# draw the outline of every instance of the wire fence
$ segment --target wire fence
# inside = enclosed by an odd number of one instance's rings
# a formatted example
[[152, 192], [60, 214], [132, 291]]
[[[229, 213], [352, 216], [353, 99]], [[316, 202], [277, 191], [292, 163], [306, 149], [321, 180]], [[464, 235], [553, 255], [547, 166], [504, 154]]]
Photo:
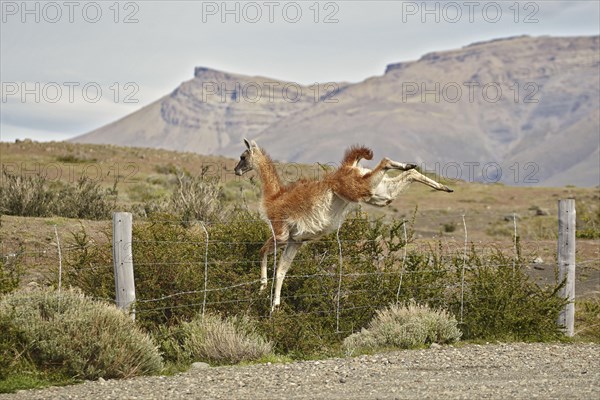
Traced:
[[[394, 232], [390, 232], [388, 225], [363, 218], [350, 218], [331, 234], [309, 244], [297, 255], [285, 280], [281, 298], [283, 305], [294, 304], [290, 315], [306, 314], [321, 315], [334, 319], [337, 333], [353, 330], [341, 322], [341, 317], [364, 310], [371, 313], [385, 301], [399, 301], [417, 297], [419, 301], [443, 305], [451, 295], [456, 297], [460, 305], [456, 317], [463, 321], [465, 310], [465, 293], [469, 284], [464, 275], [474, 268], [526, 268], [530, 276], [543, 275], [544, 283], [556, 284], [556, 258], [540, 260], [540, 254], [556, 242], [548, 239], [523, 241], [520, 237], [520, 222], [517, 215], [489, 214], [489, 221], [503, 221], [513, 235], [496, 240], [469, 237], [469, 214], [461, 213], [447, 216], [447, 220], [458, 221], [457, 225], [443, 225], [439, 231], [427, 236], [419, 231], [420, 223], [428, 226], [441, 225], [437, 217], [418, 215], [412, 220], [395, 221]], [[203, 315], [210, 311], [261, 309], [256, 313], [259, 318], [270, 318], [277, 259], [285, 245], [275, 240], [274, 254], [268, 258], [269, 289], [261, 292], [259, 250], [268, 238], [274, 236], [273, 227], [258, 218], [241, 217], [233, 221], [136, 220], [131, 244], [136, 278], [150, 283], [138, 287], [135, 305], [137, 315], [161, 314], [170, 315], [180, 310]], [[10, 250], [4, 241], [1, 255], [6, 266], [17, 262], [33, 267], [60, 290], [66, 285], [97, 285], [104, 290], [92, 291], [95, 298], [115, 302], [109, 282], [114, 279], [110, 235], [83, 237], [52, 226], [52, 240], [14, 241]], [[599, 259], [581, 259], [578, 265], [600, 267]], [[587, 276], [588, 282], [598, 287], [600, 273]], [[504, 257], [493, 257], [500, 252]]]

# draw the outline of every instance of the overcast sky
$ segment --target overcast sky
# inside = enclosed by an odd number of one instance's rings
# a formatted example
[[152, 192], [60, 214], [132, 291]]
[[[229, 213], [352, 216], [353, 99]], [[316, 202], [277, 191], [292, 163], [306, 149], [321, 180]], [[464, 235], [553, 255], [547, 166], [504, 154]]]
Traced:
[[120, 118], [172, 91], [183, 81], [191, 79], [195, 65], [247, 75], [259, 75], [306, 84], [336, 81], [358, 82], [375, 75], [382, 75], [388, 63], [414, 60], [431, 51], [459, 48], [473, 42], [525, 34], [563, 36], [596, 35], [600, 33], [600, 2], [596, 0], [576, 1], [416, 1], [281, 1], [227, 2], [223, 8], [223, 1], [95, 1], [60, 1], [52, 2], [1, 1], [0, 57], [1, 101], [0, 139], [4, 142], [26, 137], [41, 141], [66, 139], [89, 131]]

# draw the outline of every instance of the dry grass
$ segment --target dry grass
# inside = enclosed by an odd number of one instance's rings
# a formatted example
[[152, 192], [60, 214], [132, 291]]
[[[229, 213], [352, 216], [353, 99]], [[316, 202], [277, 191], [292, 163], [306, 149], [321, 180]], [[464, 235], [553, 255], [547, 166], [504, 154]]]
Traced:
[[[227, 200], [236, 205], [246, 204], [252, 210], [257, 209], [258, 186], [250, 180], [254, 173], [239, 178], [232, 173], [237, 160], [220, 157], [162, 150], [59, 142], [40, 143], [32, 142], [10, 143], [0, 142], [3, 167], [14, 173], [25, 175], [37, 170], [52, 183], [60, 182], [73, 184], [84, 175], [105, 188], [111, 188], [117, 177], [119, 194], [118, 205], [125, 208], [130, 207], [142, 197], [153, 196], [153, 192], [165, 194], [164, 186], [176, 187], [176, 171], [187, 171], [193, 176], [199, 176], [204, 169], [206, 176], [213, 178], [223, 185]], [[465, 214], [469, 230], [469, 236], [472, 240], [509, 239], [513, 221], [505, 221], [503, 217], [517, 213], [520, 217], [519, 232], [523, 240], [553, 240], [557, 200], [573, 196], [581, 206], [584, 202], [592, 214], [598, 211], [600, 194], [597, 188], [585, 188], [565, 187], [559, 188], [506, 186], [499, 184], [481, 184], [458, 181], [445, 183], [456, 190], [452, 194], [433, 192], [430, 188], [415, 184], [387, 208], [365, 207], [372, 216], [383, 216], [387, 219], [396, 219], [410, 216], [417, 205], [416, 234], [425, 237], [439, 236], [462, 238], [461, 214]], [[297, 168], [282, 168], [284, 180], [294, 180], [300, 177], [313, 177], [323, 172], [313, 165], [297, 165]], [[550, 216], [535, 215], [538, 209], [548, 210]], [[453, 232], [444, 232], [444, 226], [457, 226]]]
[[590, 296], [576, 301], [575, 306], [575, 334], [577, 338], [583, 341], [592, 341], [600, 344], [600, 292], [597, 291]]

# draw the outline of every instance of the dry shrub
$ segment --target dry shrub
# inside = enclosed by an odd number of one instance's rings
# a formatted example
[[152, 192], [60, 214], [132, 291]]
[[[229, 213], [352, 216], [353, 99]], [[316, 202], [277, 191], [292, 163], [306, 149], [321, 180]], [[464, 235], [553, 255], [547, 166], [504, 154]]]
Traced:
[[170, 346], [171, 354], [167, 354], [167, 357], [175, 358], [180, 362], [183, 354], [188, 362], [199, 361], [204, 361], [216, 364], [235, 364], [240, 362], [257, 360], [272, 353], [272, 344], [266, 340], [258, 333], [255, 323], [247, 316], [237, 316], [224, 319], [217, 315], [207, 314], [203, 319], [199, 316], [188, 322], [184, 322], [177, 326], [172, 327], [171, 334], [176, 343], [171, 342]]
[[167, 213], [179, 217], [187, 227], [195, 221], [214, 222], [224, 222], [231, 216], [231, 209], [224, 204], [224, 190], [218, 179], [207, 175], [208, 169], [204, 168], [199, 175], [193, 175], [183, 171], [177, 170], [170, 195], [166, 198], [150, 199], [143, 204], [139, 204], [133, 207], [136, 214], [147, 217]]
[[39, 175], [31, 176], [29, 175], [23, 176], [11, 174], [3, 169], [1, 178], [0, 191], [0, 214], [27, 216], [39, 216], [44, 217], [52, 214], [51, 207], [56, 198], [56, 194], [50, 189], [43, 178]]
[[433, 343], [443, 344], [457, 341], [461, 338], [461, 333], [457, 326], [457, 320], [444, 310], [433, 309], [426, 305], [420, 305], [413, 302], [403, 305], [392, 305], [383, 310], [378, 310], [375, 317], [370, 323], [367, 329], [363, 328], [361, 332], [353, 334], [344, 340], [344, 344], [347, 354], [352, 354], [380, 349], [393, 348], [414, 348]]
[[91, 299], [76, 291], [63, 291], [38, 290], [26, 292], [22, 291], [14, 292], [3, 297], [0, 301], [0, 320], [7, 320], [19, 330], [18, 341], [13, 347], [20, 349], [21, 356], [27, 357], [31, 363], [41, 370], [60, 372], [71, 377], [83, 379], [112, 378], [123, 378], [159, 372], [162, 368], [162, 360], [157, 348], [149, 336], [141, 332], [134, 322], [120, 310], [109, 304]]
[[68, 218], [80, 218], [97, 220], [110, 218], [111, 212], [115, 209], [117, 195], [116, 184], [110, 189], [103, 189], [98, 182], [83, 176], [75, 183], [52, 182], [39, 174], [33, 175], [15, 175], [3, 170], [0, 181], [0, 214], [37, 217], [61, 216]]

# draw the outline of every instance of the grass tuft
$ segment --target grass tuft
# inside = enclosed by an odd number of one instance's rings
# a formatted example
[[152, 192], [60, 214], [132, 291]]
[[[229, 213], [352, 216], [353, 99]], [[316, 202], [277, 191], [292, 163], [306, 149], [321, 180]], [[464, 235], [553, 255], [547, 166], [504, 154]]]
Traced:
[[385, 309], [377, 311], [376, 315], [367, 328], [363, 328], [360, 332], [351, 335], [344, 340], [344, 346], [347, 355], [351, 355], [385, 349], [395, 348], [406, 349], [421, 347], [432, 343], [445, 344], [454, 342], [459, 340], [462, 334], [458, 328], [456, 319], [445, 310], [433, 309], [426, 305], [420, 305], [412, 301], [405, 305], [392, 305]]
[[225, 318], [212, 314], [206, 314], [203, 321], [200, 315], [188, 322], [184, 322], [171, 328], [168, 333], [169, 337], [162, 342], [163, 350], [167, 358], [181, 362], [192, 362], [201, 361], [219, 365], [226, 364], [236, 364], [242, 362], [249, 362], [270, 357], [274, 346], [257, 331], [257, 326], [248, 316], [238, 316]]

